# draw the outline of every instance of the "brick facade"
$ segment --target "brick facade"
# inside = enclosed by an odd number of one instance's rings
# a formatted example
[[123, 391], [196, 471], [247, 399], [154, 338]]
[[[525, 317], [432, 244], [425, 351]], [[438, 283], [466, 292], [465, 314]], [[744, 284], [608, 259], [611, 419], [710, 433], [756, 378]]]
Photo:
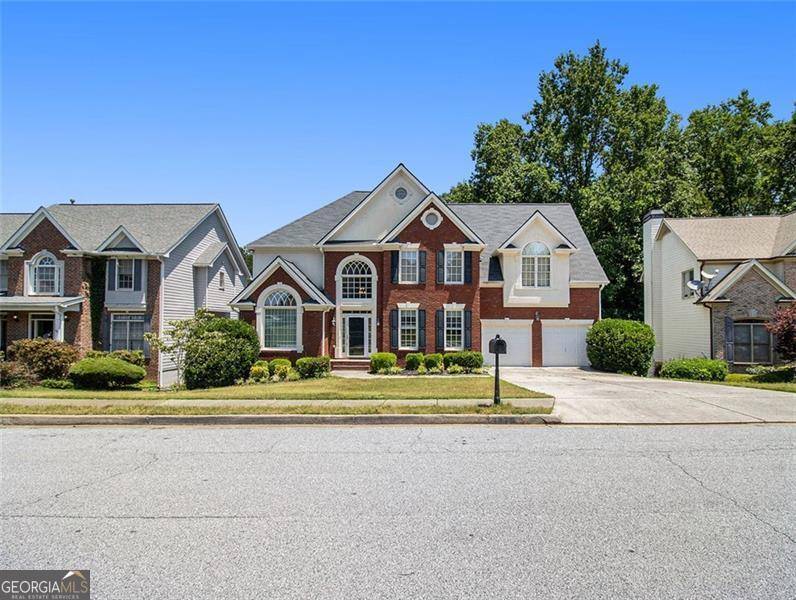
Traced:
[[[782, 293], [771, 285], [767, 279], [754, 269], [751, 269], [724, 294], [724, 298], [730, 302], [721, 302], [711, 303], [712, 352], [713, 358], [725, 359], [726, 351], [725, 323], [727, 318], [733, 321], [746, 320], [758, 320], [764, 322], [769, 320], [776, 309], [783, 305], [776, 301], [782, 297]], [[796, 263], [786, 263], [785, 268], [786, 282], [789, 275], [793, 277]], [[774, 362], [778, 362], [776, 355]], [[743, 370], [745, 366], [738, 369]]]

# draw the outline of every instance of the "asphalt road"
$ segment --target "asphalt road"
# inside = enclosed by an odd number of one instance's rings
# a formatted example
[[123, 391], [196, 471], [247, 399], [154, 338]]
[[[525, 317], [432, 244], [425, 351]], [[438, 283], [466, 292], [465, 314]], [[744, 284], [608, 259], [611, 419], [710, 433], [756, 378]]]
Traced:
[[796, 488], [794, 481], [796, 426], [747, 425], [741, 426], [619, 427], [550, 427], [162, 428], [24, 428], [0, 430], [0, 568], [91, 569], [94, 598], [497, 598], [761, 598], [793, 598], [796, 593]]

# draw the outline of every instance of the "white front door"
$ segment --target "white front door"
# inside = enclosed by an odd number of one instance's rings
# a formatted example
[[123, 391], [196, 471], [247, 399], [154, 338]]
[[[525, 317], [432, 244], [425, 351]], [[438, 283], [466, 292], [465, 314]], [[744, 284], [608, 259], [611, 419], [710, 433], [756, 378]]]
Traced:
[[345, 337], [344, 344], [346, 356], [354, 358], [359, 357], [363, 358], [369, 356], [370, 339], [368, 323], [370, 319], [364, 315], [350, 315], [345, 317]]

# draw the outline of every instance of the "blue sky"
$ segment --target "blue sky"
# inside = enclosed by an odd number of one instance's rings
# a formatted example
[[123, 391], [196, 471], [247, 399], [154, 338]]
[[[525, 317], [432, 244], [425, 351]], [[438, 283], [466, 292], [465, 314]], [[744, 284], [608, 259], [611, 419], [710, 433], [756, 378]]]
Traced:
[[612, 55], [630, 64], [630, 82], [657, 82], [672, 109], [682, 114], [749, 89], [754, 97], [770, 101], [776, 117], [787, 118], [796, 99], [796, 4], [648, 4], [452, 4], [84, 3], [31, 3], [2, 5], [2, 211], [25, 211], [73, 197], [79, 202], [220, 202], [242, 244], [352, 190], [372, 188], [397, 162], [404, 162], [431, 188], [441, 193], [470, 173], [472, 137], [476, 123], [507, 117], [518, 120], [535, 98], [538, 72], [550, 68], [555, 55], [570, 49], [583, 53], [598, 37]]

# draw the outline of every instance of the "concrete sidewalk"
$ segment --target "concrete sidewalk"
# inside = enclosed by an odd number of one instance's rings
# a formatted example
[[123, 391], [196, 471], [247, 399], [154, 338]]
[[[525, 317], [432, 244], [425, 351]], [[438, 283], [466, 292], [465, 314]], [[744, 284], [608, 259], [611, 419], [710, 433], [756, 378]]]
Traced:
[[501, 369], [501, 378], [517, 385], [555, 396], [555, 412], [561, 416], [562, 423], [577, 424], [680, 424], [761, 423], [796, 423], [796, 394], [791, 393], [723, 385], [628, 376], [585, 369], [564, 367], [526, 368], [510, 367]]

